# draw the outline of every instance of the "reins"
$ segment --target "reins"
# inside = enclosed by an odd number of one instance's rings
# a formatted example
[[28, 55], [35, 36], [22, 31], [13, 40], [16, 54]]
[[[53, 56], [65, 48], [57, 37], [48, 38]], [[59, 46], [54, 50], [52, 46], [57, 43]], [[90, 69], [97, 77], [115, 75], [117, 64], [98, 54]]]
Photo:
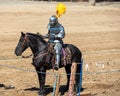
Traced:
[[33, 56], [33, 54], [29, 54], [31, 55], [25, 56], [22, 55], [22, 58], [29, 58]]
[[48, 54], [49, 53], [45, 53], [41, 54], [35, 57], [34, 55], [33, 59], [37, 59], [43, 56]]
[[[35, 57], [34, 55], [33, 59], [37, 59], [43, 56], [48, 54], [49, 53], [45, 53], [41, 54]], [[29, 54], [31, 55], [25, 56], [22, 55], [22, 58], [29, 58], [33, 56], [33, 54]]]

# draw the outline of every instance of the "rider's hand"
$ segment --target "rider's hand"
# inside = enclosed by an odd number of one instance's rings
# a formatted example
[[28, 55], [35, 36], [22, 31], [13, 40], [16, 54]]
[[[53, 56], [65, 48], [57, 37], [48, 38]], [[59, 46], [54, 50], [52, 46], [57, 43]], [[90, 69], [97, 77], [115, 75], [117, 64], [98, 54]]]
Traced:
[[56, 37], [54, 36], [56, 35], [52, 34], [51, 33], [50, 38], [54, 38], [53, 39]]

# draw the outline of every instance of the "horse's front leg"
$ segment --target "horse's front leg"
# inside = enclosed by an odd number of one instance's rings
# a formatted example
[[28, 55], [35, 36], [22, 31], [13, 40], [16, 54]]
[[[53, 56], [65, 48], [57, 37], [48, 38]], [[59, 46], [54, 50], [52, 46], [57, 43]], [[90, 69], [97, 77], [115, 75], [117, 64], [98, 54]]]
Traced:
[[45, 83], [46, 73], [45, 75], [46, 71], [45, 68], [41, 67], [42, 68], [37, 68], [35, 69], [39, 72], [37, 72], [38, 76], [39, 84], [40, 87], [39, 94], [38, 96], [46, 96], [45, 93], [45, 87], [44, 89], [45, 85]]

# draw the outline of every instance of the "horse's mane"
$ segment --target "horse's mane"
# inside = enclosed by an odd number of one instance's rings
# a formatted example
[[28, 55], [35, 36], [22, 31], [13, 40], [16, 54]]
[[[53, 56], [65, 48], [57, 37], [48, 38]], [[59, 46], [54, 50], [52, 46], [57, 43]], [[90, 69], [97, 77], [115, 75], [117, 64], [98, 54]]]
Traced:
[[25, 33], [28, 35], [32, 36], [37, 39], [41, 41], [42, 42], [46, 43], [46, 41], [44, 40], [42, 35], [31, 33]]

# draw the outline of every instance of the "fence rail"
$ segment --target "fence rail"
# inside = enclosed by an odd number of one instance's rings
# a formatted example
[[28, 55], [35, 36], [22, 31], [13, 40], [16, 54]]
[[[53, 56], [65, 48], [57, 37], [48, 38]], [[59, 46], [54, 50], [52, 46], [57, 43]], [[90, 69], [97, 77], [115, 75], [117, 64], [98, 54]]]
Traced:
[[[43, 74], [50, 74], [55, 75], [57, 74], [52, 72], [48, 72], [44, 73], [46, 72], [41, 72], [34, 70], [30, 69], [20, 68], [15, 66], [4, 64], [0, 64], [0, 66], [4, 67], [18, 70], [26, 72], [32, 72], [37, 73], [35, 72]], [[95, 74], [108, 73], [116, 72], [120, 72], [120, 69], [114, 69], [112, 70], [104, 71], [92, 72], [88, 72], [86, 71], [85, 73], [85, 70], [83, 74]], [[59, 73], [62, 75], [67, 75], [64, 73]], [[76, 73], [79, 74], [81, 73]], [[69, 75], [71, 74], [66, 74]]]

